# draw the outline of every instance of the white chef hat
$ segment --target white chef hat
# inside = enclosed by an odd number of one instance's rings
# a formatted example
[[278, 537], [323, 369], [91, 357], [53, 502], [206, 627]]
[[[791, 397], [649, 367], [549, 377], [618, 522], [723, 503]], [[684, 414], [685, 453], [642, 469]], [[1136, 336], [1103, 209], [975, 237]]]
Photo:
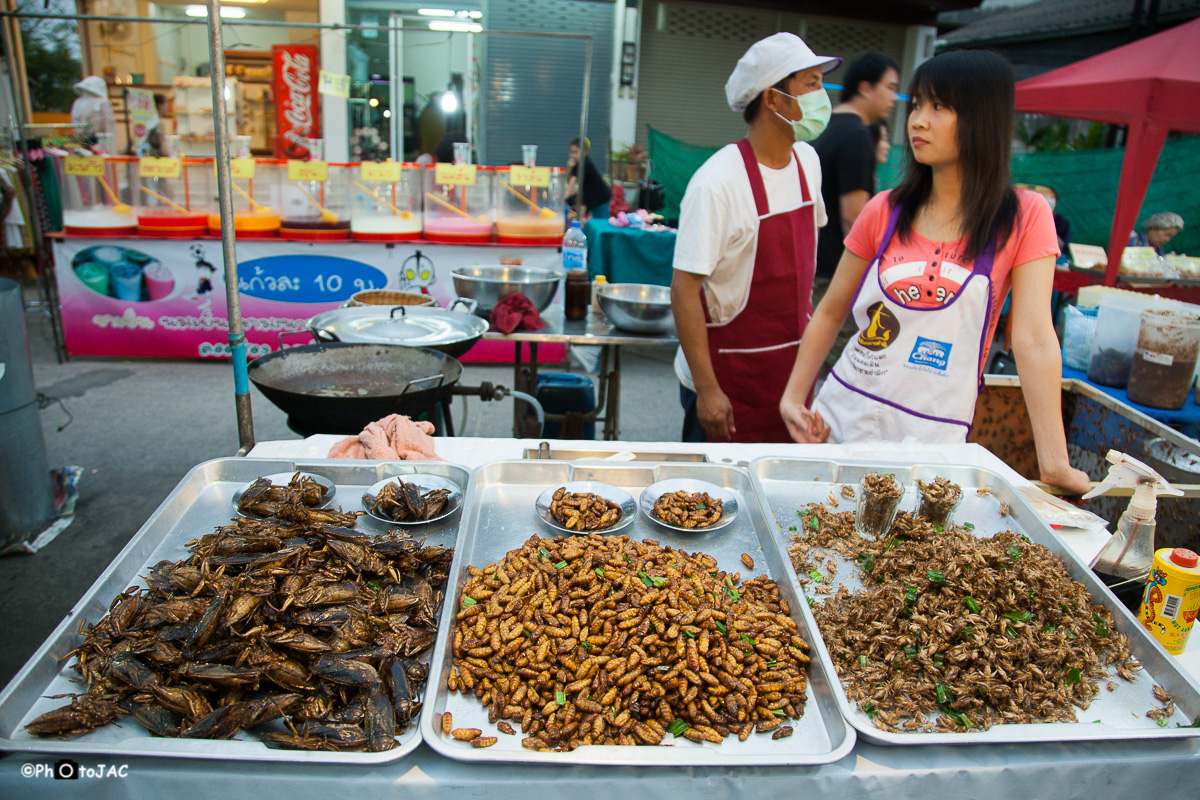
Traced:
[[733, 111], [742, 111], [763, 91], [795, 72], [819, 66], [825, 74], [837, 68], [842, 62], [842, 58], [815, 55], [799, 36], [788, 32], [779, 32], [753, 44], [738, 62], [725, 87], [728, 102]]

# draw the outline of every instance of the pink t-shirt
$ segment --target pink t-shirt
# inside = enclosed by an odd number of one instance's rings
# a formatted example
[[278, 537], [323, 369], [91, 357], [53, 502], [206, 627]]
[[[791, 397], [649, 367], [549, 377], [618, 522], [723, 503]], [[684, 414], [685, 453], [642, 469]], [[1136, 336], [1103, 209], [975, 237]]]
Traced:
[[[880, 280], [884, 289], [893, 300], [904, 305], [918, 307], [938, 307], [950, 301], [971, 274], [974, 262], [966, 262], [962, 255], [963, 239], [952, 242], [939, 242], [928, 239], [913, 231], [909, 241], [902, 241], [898, 233], [893, 237], [881, 259]], [[1000, 309], [1011, 288], [1011, 272], [1014, 267], [1047, 256], [1057, 256], [1059, 252], [1051, 209], [1043, 196], [1033, 191], [1016, 190], [1019, 204], [1017, 221], [1013, 233], [995, 255], [992, 273], [992, 312], [984, 350], [985, 355], [995, 332]], [[889, 191], [874, 196], [865, 206], [845, 240], [846, 248], [866, 261], [873, 258], [885, 234], [890, 214], [888, 200]]]

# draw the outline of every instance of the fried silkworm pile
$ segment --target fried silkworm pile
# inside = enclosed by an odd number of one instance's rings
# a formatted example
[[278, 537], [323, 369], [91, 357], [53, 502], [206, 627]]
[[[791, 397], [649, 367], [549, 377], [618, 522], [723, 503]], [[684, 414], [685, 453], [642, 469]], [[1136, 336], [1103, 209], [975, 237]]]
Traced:
[[852, 593], [842, 586], [835, 596], [815, 605], [814, 613], [848, 696], [884, 731], [960, 732], [988, 728], [995, 724], [1075, 720], [1074, 707], [1087, 708], [1112, 667], [1123, 679], [1134, 680], [1137, 667], [1124, 636], [1115, 631], [1111, 611], [1092, 601], [1086, 588], [1069, 576], [1063, 564], [1048, 549], [1010, 531], [979, 539], [963, 526], [942, 528], [902, 512], [886, 538], [874, 542], [855, 535], [850, 514], [834, 514], [816, 503], [805, 511], [821, 528], [799, 536], [790, 551], [798, 572], [812, 559], [815, 547], [826, 547], [855, 560], [865, 589]]
[[916, 516], [938, 526], [947, 526], [963, 495], [960, 487], [943, 477], [938, 477], [928, 483], [921, 480], [917, 480], [919, 496]]
[[290, 507], [293, 516], [302, 515], [302, 511], [298, 507], [316, 508], [322, 504], [330, 490], [314, 479], [297, 471], [286, 486], [274, 485], [269, 478], [261, 477], [257, 479], [246, 488], [238, 499], [237, 508], [239, 512], [248, 516], [260, 518], [267, 518], [280, 515], [281, 511]]
[[903, 493], [903, 489], [892, 474], [870, 473], [863, 478], [860, 488], [856, 517], [856, 525], [859, 533], [878, 537], [886, 534], [893, 521]]
[[753, 732], [770, 733], [803, 713], [809, 645], [801, 638], [776, 585], [764, 575], [745, 582], [720, 570], [714, 557], [666, 548], [651, 540], [632, 542], [626, 535], [542, 539], [535, 536], [496, 563], [470, 568], [452, 638], [453, 663], [447, 688], [476, 695], [487, 709], [490, 722], [506, 719], [520, 722], [526, 749], [567, 751], [586, 744], [622, 745], [661, 744], [666, 734], [717, 743], [733, 732], [743, 741]]
[[446, 489], [426, 490], [414, 483], [398, 480], [383, 486], [375, 497], [363, 496], [369, 511], [396, 522], [429, 520], [441, 513], [447, 502], [450, 492]]
[[571, 530], [578, 531], [598, 531], [612, 527], [620, 520], [621, 514], [620, 505], [592, 493], [569, 493], [564, 486], [555, 491], [550, 507], [551, 514], [558, 523]]
[[655, 514], [664, 521], [677, 527], [688, 528], [698, 528], [709, 527], [721, 519], [723, 511], [723, 502], [719, 499], [712, 498], [708, 493], [680, 491], [663, 494], [654, 503]]
[[[160, 561], [145, 575], [146, 588], [131, 587], [113, 601], [109, 613], [96, 624], [80, 631], [84, 641], [70, 654], [88, 689], [70, 704], [41, 715], [26, 727], [32, 735], [62, 737], [84, 733], [129, 714], [157, 737], [227, 739], [248, 730], [275, 748], [386, 751], [416, 717], [429, 667], [414, 660], [434, 644], [439, 609], [453, 551], [397, 536], [382, 537], [328, 524], [240, 518], [188, 544], [193, 555], [181, 562]], [[354, 521], [358, 515], [329, 510], [305, 509], [324, 518]]]

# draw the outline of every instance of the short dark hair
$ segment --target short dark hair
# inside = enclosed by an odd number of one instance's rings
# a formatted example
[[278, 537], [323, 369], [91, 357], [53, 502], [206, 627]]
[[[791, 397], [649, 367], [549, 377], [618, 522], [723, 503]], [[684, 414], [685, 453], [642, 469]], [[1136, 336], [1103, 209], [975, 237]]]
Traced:
[[[1014, 77], [1010, 64], [998, 54], [983, 50], [960, 50], [946, 52], [924, 62], [918, 67], [911, 80], [907, 110], [910, 118], [915, 103], [938, 101], [957, 114], [957, 137], [962, 180], [960, 210], [966, 235], [965, 257], [973, 261], [985, 250], [993, 235], [1003, 244], [1015, 228], [1018, 204], [1011, 180], [1010, 163], [1015, 101]], [[914, 221], [922, 206], [928, 201], [932, 188], [932, 168], [914, 161], [909, 147], [905, 172], [901, 182], [889, 196], [890, 205], [901, 209], [896, 232], [903, 242], [911, 239]]]
[[765, 89], [756, 96], [746, 107], [743, 111], [743, 115], [744, 121], [748, 124], [752, 123], [758, 112], [761, 105], [762, 98], [766, 91], [773, 89], [777, 89], [782, 92], [786, 88], [788, 81], [798, 72], [793, 72], [788, 75], [772, 86]]
[[848, 67], [843, 80], [843, 86], [840, 97], [843, 103], [847, 102], [858, 94], [861, 83], [865, 81], [872, 85], [876, 84], [881, 80], [888, 69], [895, 70], [899, 76], [899, 67], [896, 61], [886, 55], [878, 53], [870, 53], [857, 59]]

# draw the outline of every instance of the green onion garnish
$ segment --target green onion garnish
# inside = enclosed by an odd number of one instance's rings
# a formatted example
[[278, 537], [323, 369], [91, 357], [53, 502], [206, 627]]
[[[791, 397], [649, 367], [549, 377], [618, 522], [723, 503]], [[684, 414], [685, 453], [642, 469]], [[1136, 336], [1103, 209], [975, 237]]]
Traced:
[[969, 531], [973, 531], [975, 528], [974, 524], [969, 522], [965, 522], [967, 523], [963, 523], [963, 527], [967, 529]]
[[1002, 615], [1005, 618], [1015, 622], [1023, 622], [1028, 620], [1032, 616], [1031, 612], [1009, 612]]
[[560, 706], [565, 705], [566, 701], [566, 695], [564, 691], [555, 691], [555, 698], [556, 704]]
[[655, 588], [660, 588], [668, 584], [668, 580], [662, 577], [652, 576], [651, 579], [652, 583]]
[[952, 695], [948, 687], [941, 683], [938, 683], [935, 688], [936, 697], [939, 704], [946, 704], [952, 699]]
[[917, 657], [918, 653], [916, 649], [910, 645], [906, 645], [903, 651], [906, 657], [910, 659], [914, 659]]
[[688, 726], [682, 719], [675, 718], [667, 728], [667, 732], [671, 734], [676, 738], [684, 734], [688, 730]]
[[1081, 683], [1082, 678], [1081, 671], [1077, 668], [1070, 668], [1067, 672], [1067, 680], [1074, 683]]
[[812, 579], [815, 583], [823, 583], [823, 575], [818, 569], [814, 568], [807, 573]]
[[874, 704], [869, 701], [861, 706], [862, 711], [867, 715], [869, 719], [873, 719], [877, 712], [877, 710]]
[[585, 640], [580, 644], [584, 649], [590, 651], [593, 646], [589, 641]]
[[1005, 630], [1008, 635], [1013, 638], [1017, 638], [1018, 634], [1016, 630], [1010, 626], [1005, 626]]
[[770, 712], [776, 716], [785, 716], [786, 712], [782, 709], [774, 709]]
[[545, 559], [550, 556], [550, 552], [543, 547], [540, 547], [538, 551], [538, 555], [541, 560], [545, 560]]
[[918, 591], [916, 586], [906, 585], [904, 598], [906, 603], [916, 603]]
[[859, 655], [857, 660], [861, 667], [866, 667], [868, 664], [868, 657], [865, 655]]
[[646, 587], [651, 588], [653, 587], [653, 583], [645, 572], [639, 570], [636, 575], [642, 580]]
[[939, 653], [932, 656], [932, 660], [934, 664], [940, 665], [944, 662], [944, 658], [943, 654]]
[[980, 613], [980, 606], [972, 596], [967, 596], [963, 599], [965, 604], [971, 613]]
[[381, 591], [381, 587], [376, 581], [372, 580], [366, 583], [367, 587], [375, 591]]
[[603, 578], [604, 576], [604, 567], [597, 567], [594, 571], [598, 577]]
[[724, 636], [727, 632], [726, 626], [721, 622], [717, 620], [713, 620], [718, 631]]
[[745, 634], [740, 634], [740, 639], [754, 645], [754, 639]]
[[561, 570], [568, 566], [567, 562], [564, 560], [555, 564], [554, 567], [557, 570]]
[[1022, 555], [1021, 551], [1017, 547], [1010, 546], [1005, 549], [1005, 553], [1009, 556], [1012, 561], [1014, 562], [1020, 559]]
[[462, 599], [462, 607], [463, 609], [467, 608], [476, 604], [477, 602], [476, 600], [468, 596], [467, 596]]
[[690, 638], [695, 639], [695, 634], [690, 631], [684, 630], [683, 632], [686, 637]]
[[944, 573], [942, 571], [934, 570], [927, 570], [927, 576], [932, 583], [943, 583], [945, 579]]

